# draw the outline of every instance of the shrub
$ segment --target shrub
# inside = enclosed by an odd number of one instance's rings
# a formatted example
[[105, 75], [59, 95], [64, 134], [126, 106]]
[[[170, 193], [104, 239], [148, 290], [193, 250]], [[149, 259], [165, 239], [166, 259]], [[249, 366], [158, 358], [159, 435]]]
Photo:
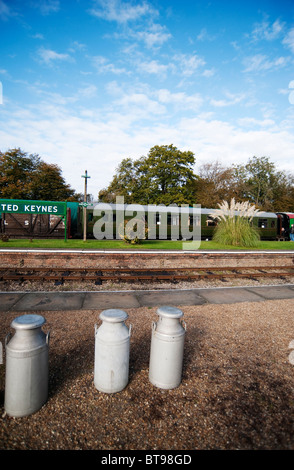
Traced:
[[248, 247], [256, 247], [260, 239], [259, 233], [256, 227], [252, 226], [252, 218], [258, 211], [254, 205], [250, 205], [248, 201], [241, 203], [236, 203], [233, 197], [230, 206], [225, 200], [222, 204], [218, 204], [219, 208], [212, 213], [211, 216], [219, 220], [213, 236], [213, 240], [219, 243], [228, 245]]
[[[125, 241], [125, 243], [135, 245], [135, 244], [139, 244], [147, 237], [147, 233], [148, 231], [146, 227], [145, 221], [140, 220], [135, 218], [132, 222], [131, 226], [128, 225], [129, 220], [125, 220], [118, 228], [118, 233], [119, 237]], [[139, 238], [133, 229], [138, 223], [144, 224], [144, 238]]]

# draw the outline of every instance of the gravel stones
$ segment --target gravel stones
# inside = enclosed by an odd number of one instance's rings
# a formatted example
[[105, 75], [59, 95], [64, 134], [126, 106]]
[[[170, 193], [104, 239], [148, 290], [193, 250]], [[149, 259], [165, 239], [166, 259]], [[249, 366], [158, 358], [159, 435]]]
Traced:
[[[45, 331], [50, 330], [49, 369], [49, 397], [47, 403], [36, 413], [24, 418], [11, 418], [4, 413], [5, 364], [0, 365], [0, 449], [132, 450], [260, 449], [293, 449], [294, 407], [294, 367], [289, 360], [289, 345], [294, 338], [293, 300], [269, 300], [269, 301], [219, 305], [179, 306], [183, 311], [187, 328], [185, 342], [183, 372], [180, 386], [172, 390], [162, 390], [155, 387], [148, 380], [149, 359], [152, 321], [157, 321], [156, 307], [127, 309], [128, 322], [132, 324], [129, 383], [123, 391], [115, 394], [107, 394], [97, 391], [93, 382], [94, 354], [94, 326], [99, 320], [100, 311], [92, 310], [59, 312], [53, 311], [41, 312], [46, 319]], [[4, 337], [10, 330], [10, 322], [21, 313], [1, 313], [0, 339], [4, 345]]]

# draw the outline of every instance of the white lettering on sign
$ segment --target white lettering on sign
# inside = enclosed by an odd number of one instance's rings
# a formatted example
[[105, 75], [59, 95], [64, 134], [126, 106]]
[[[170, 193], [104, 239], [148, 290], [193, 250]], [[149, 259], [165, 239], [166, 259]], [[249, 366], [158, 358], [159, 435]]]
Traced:
[[11, 204], [4, 204], [3, 202], [0, 206], [3, 212], [4, 211], [17, 212], [19, 208], [18, 209], [18, 205], [14, 204], [13, 205]]
[[51, 213], [54, 212], [54, 213], [58, 212], [58, 207], [56, 206], [47, 206], [29, 205], [25, 205], [24, 207], [24, 211], [27, 212], [37, 212], [35, 213], [47, 212]]
[[0, 199], [0, 212], [13, 213], [34, 213], [38, 214], [45, 213], [60, 214], [65, 215], [65, 205], [59, 204], [50, 204], [34, 201], [33, 200], [31, 204], [29, 201], [22, 201], [19, 203], [16, 201], [11, 201], [11, 202]]

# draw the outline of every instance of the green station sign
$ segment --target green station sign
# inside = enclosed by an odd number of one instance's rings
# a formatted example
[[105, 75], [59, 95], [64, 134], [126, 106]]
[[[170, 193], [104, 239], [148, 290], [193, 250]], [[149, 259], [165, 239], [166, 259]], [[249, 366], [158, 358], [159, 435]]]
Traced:
[[65, 242], [67, 237], [66, 231], [67, 233], [67, 206], [66, 202], [44, 201], [25, 200], [11, 199], [0, 199], [0, 213], [15, 214], [53, 215], [61, 217], [64, 222], [65, 230], [64, 236]]
[[0, 199], [0, 212], [6, 213], [43, 214], [62, 216], [66, 216], [66, 202], [42, 201], [24, 200], [4, 199]]

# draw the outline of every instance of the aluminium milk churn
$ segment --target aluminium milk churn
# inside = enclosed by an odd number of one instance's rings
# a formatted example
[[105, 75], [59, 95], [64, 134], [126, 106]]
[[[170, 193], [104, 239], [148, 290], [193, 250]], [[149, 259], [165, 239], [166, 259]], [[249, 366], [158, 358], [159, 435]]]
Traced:
[[183, 313], [180, 309], [168, 306], [163, 306], [158, 308], [157, 312], [159, 318], [157, 323], [153, 322], [152, 329], [149, 370], [149, 379], [152, 384], [160, 388], [167, 389], [175, 388], [180, 385], [182, 373], [182, 369], [184, 346], [184, 342], [186, 327], [185, 323], [181, 321]]
[[107, 393], [113, 393], [118, 392], [124, 389], [128, 383], [129, 371], [130, 338], [131, 330], [131, 325], [129, 329], [124, 323], [128, 316], [125, 311], [118, 309], [107, 309], [102, 312], [99, 317], [102, 323], [98, 329], [95, 324], [95, 353], [94, 376], [94, 385], [100, 391]]
[[15, 329], [15, 334], [11, 338], [11, 332], [5, 337], [6, 357], [5, 393], [4, 408], [8, 415], [15, 417], [20, 417], [29, 415], [39, 410], [47, 400], [48, 396], [48, 383], [49, 367], [48, 363], [49, 355], [49, 331], [46, 335], [41, 328], [46, 321], [42, 316], [33, 314], [28, 314], [15, 318], [10, 325]]

